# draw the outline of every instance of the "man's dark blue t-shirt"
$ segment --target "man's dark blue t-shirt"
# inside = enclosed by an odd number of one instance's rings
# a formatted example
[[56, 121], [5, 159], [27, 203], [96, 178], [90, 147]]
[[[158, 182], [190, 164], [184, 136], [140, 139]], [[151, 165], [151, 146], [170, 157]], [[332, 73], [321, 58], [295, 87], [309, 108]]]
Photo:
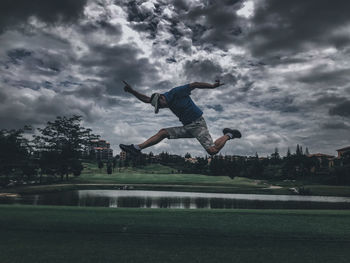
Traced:
[[184, 125], [186, 125], [194, 121], [200, 117], [203, 113], [195, 104], [190, 97], [191, 91], [190, 86], [191, 85], [187, 84], [183, 86], [176, 87], [167, 92], [163, 94], [167, 101], [169, 108], [179, 119]]

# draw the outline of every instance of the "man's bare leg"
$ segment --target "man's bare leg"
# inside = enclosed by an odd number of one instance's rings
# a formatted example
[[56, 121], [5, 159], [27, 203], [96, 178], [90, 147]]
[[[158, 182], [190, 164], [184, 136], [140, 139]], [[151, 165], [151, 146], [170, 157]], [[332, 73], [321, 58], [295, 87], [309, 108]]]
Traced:
[[165, 138], [168, 138], [169, 136], [169, 135], [166, 129], [161, 129], [159, 132], [148, 139], [144, 142], [138, 145], [139, 146], [141, 150], [149, 147], [159, 143], [161, 141]]
[[214, 146], [210, 147], [207, 151], [210, 155], [214, 155], [218, 153], [224, 146], [225, 144], [230, 138], [228, 135], [223, 135], [214, 142]]
[[223, 135], [223, 136], [217, 139], [214, 143], [215, 144], [215, 148], [219, 151], [223, 148], [225, 144], [230, 138], [228, 135]]

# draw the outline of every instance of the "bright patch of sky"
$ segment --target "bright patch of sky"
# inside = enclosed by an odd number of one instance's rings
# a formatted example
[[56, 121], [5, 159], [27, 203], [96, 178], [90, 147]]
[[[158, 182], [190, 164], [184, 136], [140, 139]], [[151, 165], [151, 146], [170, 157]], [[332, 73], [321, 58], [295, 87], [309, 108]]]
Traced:
[[236, 14], [243, 17], [248, 18], [252, 17], [254, 13], [254, 2], [249, 0], [247, 1], [245, 1], [242, 8], [238, 10], [237, 10]]

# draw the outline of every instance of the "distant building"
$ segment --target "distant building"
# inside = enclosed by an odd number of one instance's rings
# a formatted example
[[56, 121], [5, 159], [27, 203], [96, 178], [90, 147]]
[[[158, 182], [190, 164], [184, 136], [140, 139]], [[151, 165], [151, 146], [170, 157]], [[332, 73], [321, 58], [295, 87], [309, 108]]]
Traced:
[[317, 154], [311, 154], [307, 155], [307, 157], [312, 158], [317, 158], [321, 166], [322, 165], [327, 164], [328, 167], [333, 167], [334, 165], [334, 161], [335, 157], [334, 156], [320, 153], [315, 153]]
[[127, 156], [127, 153], [125, 151], [121, 151], [120, 154], [120, 159], [121, 161], [125, 161]]
[[350, 152], [350, 146], [349, 146], [347, 147], [346, 147], [336, 150], [338, 153], [338, 158], [339, 158], [343, 157], [344, 153], [349, 152]]
[[113, 151], [114, 150], [110, 149], [110, 143], [109, 143], [105, 140], [92, 140], [91, 143], [90, 148], [89, 150], [90, 154], [94, 154], [95, 158], [98, 160], [108, 161], [113, 159]]
[[185, 162], [196, 163], [199, 161], [195, 158], [185, 158]]

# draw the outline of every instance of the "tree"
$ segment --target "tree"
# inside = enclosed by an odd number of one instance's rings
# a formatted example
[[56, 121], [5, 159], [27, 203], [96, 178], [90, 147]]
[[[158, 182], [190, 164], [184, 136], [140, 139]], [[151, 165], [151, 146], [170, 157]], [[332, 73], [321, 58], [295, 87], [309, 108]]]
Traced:
[[74, 176], [80, 176], [83, 169], [84, 168], [81, 162], [79, 161], [81, 160], [77, 160], [77, 159], [73, 161], [72, 160], [71, 169]]
[[107, 174], [112, 174], [112, 164], [113, 163], [109, 162], [107, 164]]
[[290, 158], [291, 156], [290, 148], [288, 147], [287, 151], [286, 158]]
[[299, 144], [297, 144], [296, 153], [297, 156], [300, 156], [304, 153], [302, 152], [302, 148], [303, 147], [299, 146]]
[[98, 163], [98, 167], [100, 170], [101, 173], [101, 170], [104, 166], [104, 164], [101, 159], [100, 161], [99, 159]]
[[280, 160], [280, 156], [279, 153], [278, 148], [275, 148], [274, 154], [273, 152], [271, 155], [271, 163], [274, 164], [278, 164]]
[[117, 158], [113, 158], [113, 169], [115, 169], [117, 164]]
[[35, 147], [40, 152], [41, 160], [41, 167], [45, 169], [49, 169], [51, 174], [61, 176], [61, 181], [66, 174], [66, 180], [68, 180], [69, 173], [80, 174], [82, 168], [81, 164], [81, 160], [83, 153], [88, 151], [91, 141], [99, 138], [100, 137], [91, 133], [91, 129], [87, 129], [81, 126], [82, 116], [75, 115], [71, 117], [57, 117], [56, 120], [52, 122], [47, 122], [46, 128], [37, 128], [41, 135], [34, 136]]
[[310, 155], [308, 148], [307, 146], [305, 150], [305, 154], [306, 156]]
[[191, 158], [191, 154], [187, 152], [185, 155], [185, 157], [186, 159]]
[[23, 137], [23, 135], [27, 130], [31, 130], [30, 126], [26, 126], [22, 129], [14, 130], [8, 130], [4, 129], [0, 130], [0, 185], [7, 185], [11, 179], [18, 181], [25, 181], [25, 175], [28, 179], [37, 174], [37, 168], [36, 164], [33, 159], [32, 149], [30, 145], [28, 140]]

